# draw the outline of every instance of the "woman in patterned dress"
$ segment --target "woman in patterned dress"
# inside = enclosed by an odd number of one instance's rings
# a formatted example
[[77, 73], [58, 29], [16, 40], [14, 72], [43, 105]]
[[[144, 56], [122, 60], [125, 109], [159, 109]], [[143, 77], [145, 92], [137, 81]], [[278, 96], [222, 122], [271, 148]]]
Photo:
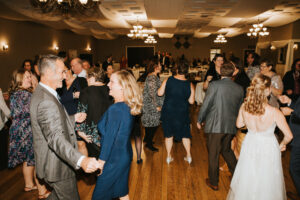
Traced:
[[[25, 183], [24, 191], [28, 192], [34, 190], [39, 189], [39, 198], [43, 198], [48, 197], [49, 193], [45, 187], [40, 185], [39, 184], [37, 179], [35, 179], [35, 163], [33, 147], [33, 136], [31, 128], [30, 111], [29, 112], [30, 107], [31, 95], [32, 97], [31, 88], [32, 84], [31, 79], [31, 73], [22, 69], [13, 72], [13, 77], [9, 91], [10, 95], [10, 103], [12, 122], [9, 133], [9, 142], [8, 167], [13, 168], [20, 164], [24, 165], [23, 166], [23, 172]], [[34, 178], [36, 183], [34, 183]]]
[[158, 149], [153, 146], [153, 138], [156, 131], [160, 123], [161, 109], [163, 102], [163, 97], [159, 97], [157, 94], [157, 90], [159, 89], [161, 85], [161, 81], [157, 75], [161, 72], [161, 68], [160, 64], [156, 63], [151, 63], [148, 68], [148, 75], [145, 82], [145, 85], [143, 93], [143, 102], [142, 115], [141, 119], [142, 123], [145, 128], [145, 136], [144, 140], [146, 143], [146, 147], [152, 151], [158, 151]]

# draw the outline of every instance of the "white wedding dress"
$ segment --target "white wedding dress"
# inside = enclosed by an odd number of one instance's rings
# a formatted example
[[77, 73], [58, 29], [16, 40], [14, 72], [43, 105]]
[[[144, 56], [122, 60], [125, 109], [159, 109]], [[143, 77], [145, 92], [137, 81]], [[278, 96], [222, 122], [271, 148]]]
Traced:
[[286, 195], [281, 158], [281, 153], [278, 142], [274, 134], [276, 125], [274, 122], [268, 129], [262, 132], [255, 132], [248, 129], [248, 132], [243, 142], [239, 158], [232, 180], [227, 198], [227, 200], [286, 200]]

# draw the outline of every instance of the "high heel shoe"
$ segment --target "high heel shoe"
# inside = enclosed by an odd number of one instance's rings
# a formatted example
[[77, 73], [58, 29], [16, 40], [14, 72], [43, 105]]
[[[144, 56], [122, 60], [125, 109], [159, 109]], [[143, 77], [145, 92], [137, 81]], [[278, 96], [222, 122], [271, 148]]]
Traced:
[[184, 157], [185, 162], [186, 160], [190, 165], [192, 161], [192, 157]]
[[173, 161], [173, 158], [171, 157], [167, 157], [166, 161], [167, 163], [168, 164]]
[[137, 162], [137, 164], [140, 164], [144, 161], [142, 159], [138, 159]]

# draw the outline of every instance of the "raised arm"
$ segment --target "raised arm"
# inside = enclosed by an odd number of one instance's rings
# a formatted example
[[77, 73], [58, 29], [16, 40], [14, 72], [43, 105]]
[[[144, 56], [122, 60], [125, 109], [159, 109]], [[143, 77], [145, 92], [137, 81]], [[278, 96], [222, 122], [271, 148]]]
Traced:
[[166, 78], [163, 82], [161, 86], [158, 90], [157, 92], [158, 96], [163, 96], [165, 92], [166, 85], [168, 78]]

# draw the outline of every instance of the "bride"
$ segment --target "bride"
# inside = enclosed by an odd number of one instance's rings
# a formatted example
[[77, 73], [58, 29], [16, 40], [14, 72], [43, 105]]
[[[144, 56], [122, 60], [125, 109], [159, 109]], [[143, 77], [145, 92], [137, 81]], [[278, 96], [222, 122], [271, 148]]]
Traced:
[[[248, 128], [248, 132], [243, 142], [240, 155], [232, 180], [227, 200], [286, 200], [286, 195], [285, 186], [282, 168], [281, 157], [281, 151], [286, 151], [286, 145], [292, 140], [292, 134], [284, 116], [279, 109], [269, 106], [267, 97], [270, 95], [271, 87], [270, 89], [271, 79], [263, 75], [257, 75], [252, 81], [250, 86], [247, 91], [247, 95], [245, 100], [240, 109], [236, 124], [238, 128], [245, 126]], [[273, 131], [277, 125], [284, 134], [283, 141], [279, 145]]]

